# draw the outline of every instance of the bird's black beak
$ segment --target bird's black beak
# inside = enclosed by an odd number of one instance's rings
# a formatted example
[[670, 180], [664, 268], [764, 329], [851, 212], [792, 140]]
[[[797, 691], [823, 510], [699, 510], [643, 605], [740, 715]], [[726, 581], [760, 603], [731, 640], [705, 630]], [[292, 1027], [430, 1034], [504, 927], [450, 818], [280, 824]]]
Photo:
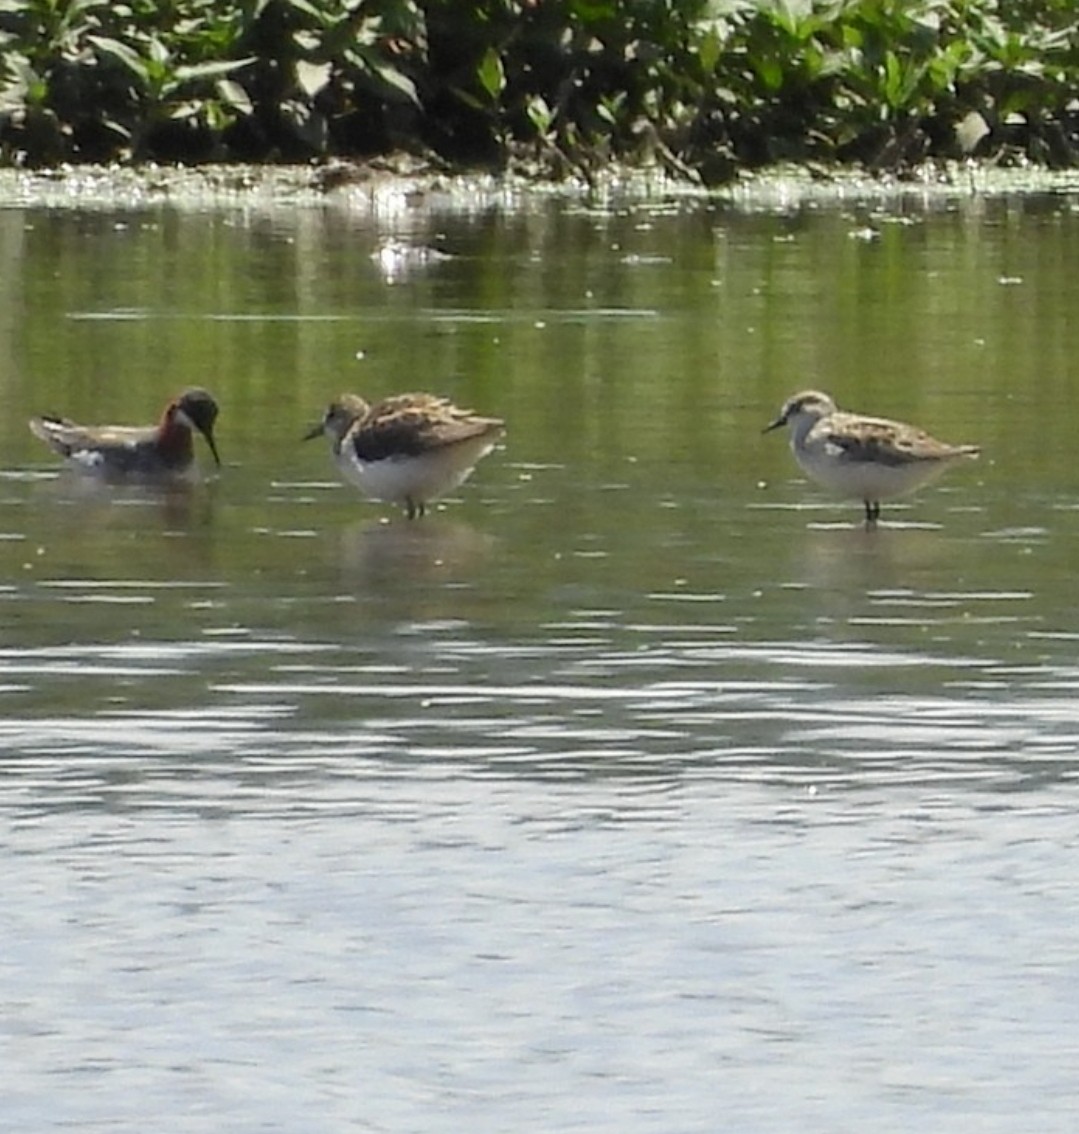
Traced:
[[324, 431], [322, 422], [319, 422], [303, 435], [302, 440], [307, 441], [322, 436]]
[[786, 425], [786, 418], [782, 415], [779, 416], [762, 430], [762, 435]]
[[212, 431], [212, 427], [207, 427], [200, 430], [207, 442], [218, 468], [221, 468], [221, 462]]

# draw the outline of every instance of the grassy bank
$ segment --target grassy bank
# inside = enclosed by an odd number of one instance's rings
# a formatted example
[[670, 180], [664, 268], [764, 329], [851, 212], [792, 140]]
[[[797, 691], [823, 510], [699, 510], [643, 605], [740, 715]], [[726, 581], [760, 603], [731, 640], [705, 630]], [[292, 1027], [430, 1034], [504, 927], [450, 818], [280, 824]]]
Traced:
[[992, 161], [1070, 167], [1079, 163], [1079, 19], [1073, 0], [621, 0], [18, 0], [0, 0], [0, 164], [44, 167], [63, 162], [289, 162], [410, 152], [448, 168], [532, 168], [544, 176], [591, 173], [610, 162], [658, 162], [675, 174], [707, 184], [722, 183], [743, 169], [790, 161], [840, 163], [891, 171], [968, 153]]

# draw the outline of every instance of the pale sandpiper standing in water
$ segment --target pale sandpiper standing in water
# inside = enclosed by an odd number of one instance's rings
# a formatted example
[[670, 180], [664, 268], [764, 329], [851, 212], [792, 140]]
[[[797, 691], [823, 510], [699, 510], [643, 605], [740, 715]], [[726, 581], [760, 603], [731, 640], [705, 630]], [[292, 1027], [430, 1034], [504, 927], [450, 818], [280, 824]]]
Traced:
[[503, 420], [480, 416], [455, 406], [449, 400], [422, 392], [392, 396], [372, 405], [355, 394], [342, 394], [328, 406], [320, 422], [305, 435], [305, 440], [324, 435], [330, 439], [335, 463], [344, 477], [358, 487], [369, 499], [401, 505], [410, 519], [423, 515], [427, 504], [460, 486], [468, 477], [479, 460], [490, 452], [505, 429]]
[[191, 388], [167, 404], [157, 425], [141, 427], [121, 426], [83, 426], [64, 418], [45, 415], [33, 418], [28, 422], [31, 431], [65, 459], [72, 468], [110, 480], [151, 480], [186, 477], [193, 472], [195, 465], [193, 430], [204, 435], [218, 467], [221, 463], [212, 432], [219, 410], [212, 396], [202, 388]]
[[789, 397], [778, 416], [763, 432], [790, 425], [790, 447], [799, 465], [812, 478], [840, 497], [860, 499], [864, 502], [866, 526], [872, 528], [879, 518], [882, 500], [903, 496], [931, 481], [957, 460], [979, 456], [979, 447], [971, 445], [952, 445], [937, 440], [922, 430], [906, 423], [840, 411], [830, 395], [810, 389]]

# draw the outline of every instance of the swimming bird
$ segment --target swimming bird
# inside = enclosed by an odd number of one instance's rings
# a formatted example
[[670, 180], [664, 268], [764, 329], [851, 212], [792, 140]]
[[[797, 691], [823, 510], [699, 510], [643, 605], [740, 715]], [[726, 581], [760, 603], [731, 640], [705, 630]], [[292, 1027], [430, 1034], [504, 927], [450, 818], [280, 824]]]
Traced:
[[203, 388], [190, 388], [167, 404], [157, 425], [142, 427], [118, 426], [82, 426], [67, 419], [50, 416], [33, 417], [28, 424], [32, 432], [79, 470], [109, 479], [150, 479], [182, 476], [192, 471], [194, 464], [193, 430], [205, 436], [217, 466], [221, 464], [213, 435], [213, 427], [219, 411], [214, 398]]
[[424, 393], [400, 394], [372, 404], [357, 395], [345, 393], [329, 404], [320, 422], [305, 435], [305, 440], [324, 435], [330, 439], [335, 462], [342, 475], [371, 499], [403, 506], [409, 519], [424, 515], [427, 504], [456, 488], [466, 480], [479, 460], [491, 451], [504, 430], [504, 421], [460, 409], [447, 399]]
[[906, 423], [841, 411], [829, 395], [811, 389], [788, 398], [778, 417], [765, 428], [764, 433], [789, 424], [791, 449], [798, 463], [808, 475], [841, 497], [863, 500], [867, 527], [875, 526], [881, 511], [881, 500], [905, 495], [934, 479], [957, 460], [979, 456], [980, 448], [973, 445], [953, 445], [941, 442], [919, 428]]

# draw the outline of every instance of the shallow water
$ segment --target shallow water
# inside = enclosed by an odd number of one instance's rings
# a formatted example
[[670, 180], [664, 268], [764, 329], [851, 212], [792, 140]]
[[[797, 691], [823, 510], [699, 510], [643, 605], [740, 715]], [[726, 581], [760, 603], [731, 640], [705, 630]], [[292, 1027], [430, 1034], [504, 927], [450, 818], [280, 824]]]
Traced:
[[[650, 201], [599, 208], [554, 201], [442, 211], [419, 202], [376, 213], [345, 207], [127, 211], [15, 208], [0, 212], [0, 857], [6, 883], [0, 1005], [7, 1043], [0, 1097], [13, 1128], [109, 1130], [716, 1130], [1071, 1129], [1075, 1057], [1074, 958], [1079, 615], [1073, 602], [1079, 492], [1071, 419], [1079, 224], [1074, 198], [1060, 194], [745, 210], [713, 201]], [[508, 420], [507, 439], [449, 503], [411, 525], [338, 483], [324, 445], [298, 439], [339, 389], [377, 394], [429, 388]], [[982, 443], [984, 458], [885, 513], [877, 532], [801, 478], [780, 435], [759, 435], [788, 393], [820, 385], [849, 407], [915, 420], [946, 439]], [[169, 395], [197, 380], [219, 397], [222, 474], [176, 490], [99, 487], [64, 476], [24, 426], [32, 412], [59, 411], [84, 420], [149, 421]]]

